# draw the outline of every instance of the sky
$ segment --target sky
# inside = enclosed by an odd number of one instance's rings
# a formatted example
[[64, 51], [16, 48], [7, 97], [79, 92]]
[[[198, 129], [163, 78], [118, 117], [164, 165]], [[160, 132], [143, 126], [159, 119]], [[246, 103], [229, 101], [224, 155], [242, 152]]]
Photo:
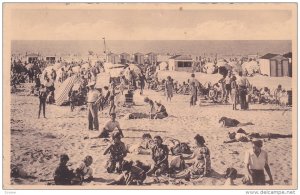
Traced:
[[132, 10], [67, 10], [39, 9], [33, 10], [13, 10], [11, 13], [11, 36], [12, 40], [98, 40], [104, 37], [108, 40], [292, 40], [292, 14], [290, 10], [178, 10]]

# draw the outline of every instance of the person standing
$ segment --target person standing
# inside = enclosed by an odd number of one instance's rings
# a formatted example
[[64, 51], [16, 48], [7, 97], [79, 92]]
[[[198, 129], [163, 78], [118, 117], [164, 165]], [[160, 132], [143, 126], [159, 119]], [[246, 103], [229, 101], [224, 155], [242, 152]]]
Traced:
[[43, 109], [43, 114], [44, 118], [46, 118], [45, 113], [45, 107], [46, 103], [47, 93], [46, 87], [42, 84], [40, 89], [39, 92], [39, 98], [40, 102], [39, 107], [38, 118], [40, 118], [40, 114], [42, 109]]
[[250, 84], [248, 80], [245, 76], [244, 77], [242, 72], [240, 72], [239, 75], [239, 79], [237, 81], [239, 93], [239, 97], [241, 108], [241, 110], [245, 110], [248, 109], [246, 97], [247, 97], [247, 88], [248, 88]]
[[231, 93], [231, 80], [232, 80], [231, 76], [231, 72], [228, 72], [228, 73], [224, 81], [225, 83], [225, 89], [224, 102], [227, 103], [228, 103], [229, 96]]
[[143, 91], [145, 86], [145, 82], [146, 78], [144, 74], [143, 75], [143, 71], [140, 76], [139, 74], [140, 85], [141, 91], [140, 90], [140, 95], [143, 95]]
[[165, 89], [167, 97], [167, 101], [170, 100], [170, 102], [173, 96], [173, 88], [174, 88], [172, 80], [170, 76], [168, 76], [166, 81], [165, 84]]
[[192, 82], [190, 88], [191, 97], [190, 102], [190, 106], [195, 106], [196, 105], [197, 97], [197, 87], [196, 87], [194, 82]]
[[231, 99], [233, 107], [233, 111], [234, 110], [238, 109], [236, 107], [237, 102], [238, 88], [236, 81], [236, 77], [234, 76], [233, 75], [231, 82]]
[[265, 177], [264, 170], [265, 169], [269, 177], [269, 184], [273, 186], [273, 180], [272, 176], [268, 162], [268, 156], [267, 152], [261, 149], [263, 144], [262, 140], [261, 140], [256, 139], [252, 141], [252, 149], [246, 151], [245, 158], [246, 170], [250, 179], [250, 183], [253, 185], [265, 185], [266, 183]]
[[99, 130], [98, 115], [98, 102], [101, 98], [101, 95], [99, 91], [94, 88], [95, 84], [94, 81], [93, 83], [89, 83], [89, 91], [87, 95], [88, 116], [88, 118], [89, 125], [88, 126], [89, 130]]

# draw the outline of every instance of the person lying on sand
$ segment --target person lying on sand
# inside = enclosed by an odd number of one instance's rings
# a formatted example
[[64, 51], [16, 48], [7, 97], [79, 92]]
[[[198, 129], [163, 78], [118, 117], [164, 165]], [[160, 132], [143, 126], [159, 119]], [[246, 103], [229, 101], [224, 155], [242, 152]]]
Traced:
[[134, 166], [132, 161], [128, 162], [129, 161], [123, 161], [122, 166], [121, 168], [122, 172], [121, 176], [115, 181], [108, 184], [109, 185], [142, 185], [144, 181], [146, 178], [146, 172], [142, 169], [136, 166]]
[[121, 137], [124, 137], [123, 133], [120, 127], [120, 125], [118, 121], [116, 121], [116, 113], [112, 113], [111, 116], [111, 120], [106, 123], [102, 131], [98, 137], [96, 138], [109, 138], [111, 133], [115, 131], [117, 129], [118, 132], [120, 133]]
[[54, 175], [54, 181], [56, 185], [70, 185], [72, 184], [71, 180], [75, 177], [75, 173], [74, 175], [73, 170], [70, 170], [66, 165], [69, 160], [69, 156], [66, 154], [62, 154], [60, 157], [60, 163], [58, 167], [56, 168], [53, 177]]
[[193, 154], [187, 157], [183, 157], [184, 160], [193, 159], [194, 159], [194, 162], [192, 166], [187, 168], [187, 169], [177, 174], [173, 175], [171, 175], [171, 177], [185, 179], [189, 180], [190, 179], [207, 176], [210, 174], [211, 170], [210, 151], [205, 145], [205, 141], [204, 137], [197, 134], [194, 138], [197, 146], [195, 150], [194, 149]]
[[118, 132], [114, 132], [112, 136], [113, 143], [107, 147], [108, 148], [104, 151], [104, 155], [108, 154], [109, 152], [110, 156], [108, 162], [107, 160], [106, 168], [108, 173], [111, 173], [116, 172], [120, 173], [121, 171], [120, 169], [125, 156], [127, 155], [127, 151], [125, 145], [121, 140], [121, 134]]
[[252, 122], [242, 123], [235, 119], [233, 119], [225, 117], [221, 117], [219, 121], [220, 124], [221, 122], [221, 126], [224, 127], [237, 127], [241, 126], [254, 125]]
[[225, 143], [242, 142], [248, 142], [255, 138], [260, 139], [264, 139], [266, 138], [270, 140], [270, 139], [285, 138], [292, 138], [292, 135], [290, 134], [286, 135], [282, 134], [266, 133], [250, 133], [250, 134], [245, 131], [244, 130], [240, 128], [237, 132], [229, 132], [228, 134], [229, 140], [227, 141], [222, 142]]

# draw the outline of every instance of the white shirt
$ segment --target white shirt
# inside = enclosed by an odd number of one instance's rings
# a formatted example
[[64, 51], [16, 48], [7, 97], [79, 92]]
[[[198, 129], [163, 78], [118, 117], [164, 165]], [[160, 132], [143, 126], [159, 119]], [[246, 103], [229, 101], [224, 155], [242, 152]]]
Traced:
[[262, 150], [258, 157], [256, 155], [253, 151], [253, 149], [249, 149], [251, 150], [246, 151], [245, 158], [245, 164], [249, 164], [250, 169], [259, 170], [264, 170], [265, 165], [268, 164], [268, 156], [266, 151]]
[[95, 90], [90, 90], [87, 95], [87, 102], [89, 103], [93, 103], [98, 100], [100, 96], [100, 92], [98, 90], [94, 89]]

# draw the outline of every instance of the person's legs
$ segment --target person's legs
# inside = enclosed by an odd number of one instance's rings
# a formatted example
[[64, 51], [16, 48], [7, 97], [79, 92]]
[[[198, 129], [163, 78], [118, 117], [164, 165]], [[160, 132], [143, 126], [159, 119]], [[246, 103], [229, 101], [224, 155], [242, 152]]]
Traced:
[[91, 105], [92, 104], [88, 104], [88, 123], [89, 125], [88, 126], [89, 130], [93, 130], [93, 118], [91, 110], [92, 110]]
[[113, 173], [115, 169], [116, 165], [116, 162], [111, 160], [108, 160], [106, 166], [107, 172], [109, 173]]
[[40, 100], [39, 107], [38, 118], [40, 118], [40, 114], [42, 106], [42, 101], [43, 100], [39, 99]]
[[97, 105], [93, 105], [93, 121], [95, 130], [99, 130], [98, 114], [98, 109]]
[[42, 102], [43, 110], [43, 114], [44, 118], [46, 118], [45, 114], [46, 100], [44, 98]]

